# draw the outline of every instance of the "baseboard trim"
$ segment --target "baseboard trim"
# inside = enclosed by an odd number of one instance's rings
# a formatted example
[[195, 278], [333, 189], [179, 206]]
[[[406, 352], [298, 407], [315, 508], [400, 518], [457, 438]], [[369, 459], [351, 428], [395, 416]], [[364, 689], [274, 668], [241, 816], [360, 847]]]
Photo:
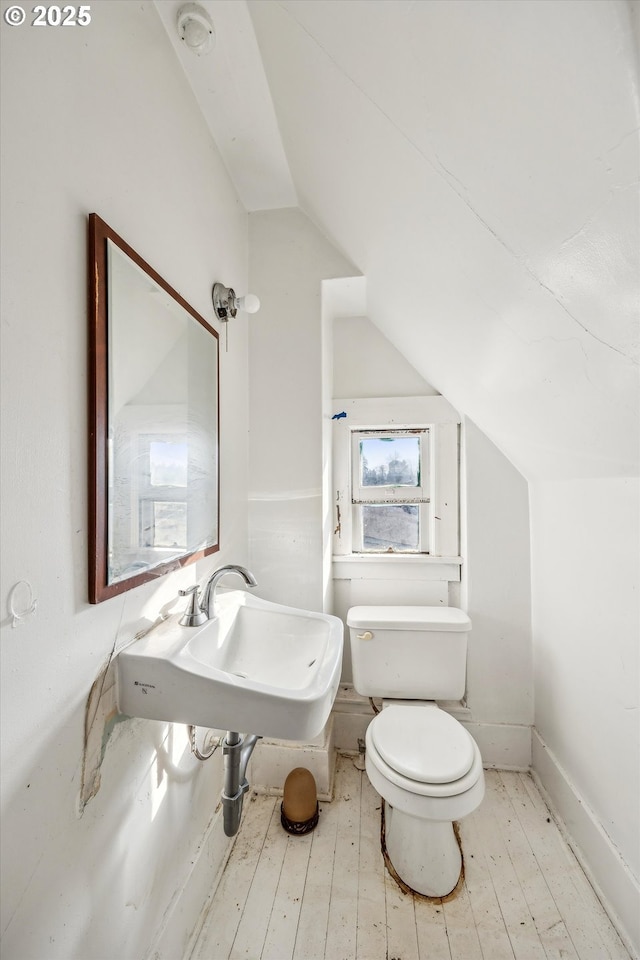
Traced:
[[249, 776], [252, 790], [259, 794], [274, 796], [282, 796], [287, 775], [296, 767], [303, 767], [309, 770], [315, 779], [318, 799], [324, 801], [331, 801], [333, 797], [336, 752], [334, 740], [334, 719], [331, 715], [321, 734], [309, 743], [297, 741], [272, 740], [266, 739], [260, 741], [253, 753]]
[[489, 768], [514, 771], [528, 772], [531, 767], [531, 729], [530, 725], [490, 723], [461, 720], [462, 724], [474, 738], [480, 750], [484, 767]]
[[[461, 703], [448, 701], [439, 703], [440, 707], [456, 718], [469, 732], [477, 742], [485, 767], [528, 772], [531, 766], [531, 727], [527, 724], [480, 722], [473, 719], [473, 714], [469, 707]], [[375, 715], [368, 698], [356, 693], [351, 685], [344, 683], [340, 688], [334, 704], [333, 713], [335, 724], [335, 745], [339, 752], [358, 753], [358, 740], [364, 740], [367, 727]]]
[[640, 886], [592, 811], [539, 733], [534, 728], [532, 738], [533, 776], [540, 791], [559, 822], [560, 829], [615, 927], [632, 956], [640, 957]]

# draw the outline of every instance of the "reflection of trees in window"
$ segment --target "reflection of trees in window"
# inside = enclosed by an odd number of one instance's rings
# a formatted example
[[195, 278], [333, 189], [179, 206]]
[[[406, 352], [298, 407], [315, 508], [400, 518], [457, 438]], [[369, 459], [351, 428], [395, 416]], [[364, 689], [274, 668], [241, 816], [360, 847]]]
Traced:
[[359, 441], [359, 462], [362, 487], [405, 486], [418, 487], [420, 482], [421, 439], [417, 436], [397, 435], [384, 435], [361, 437]]
[[362, 461], [363, 485], [369, 486], [376, 485], [408, 485], [415, 486], [417, 482], [417, 473], [414, 465], [406, 460], [392, 457], [387, 464], [382, 464], [373, 468], [368, 467], [368, 460], [364, 456]]

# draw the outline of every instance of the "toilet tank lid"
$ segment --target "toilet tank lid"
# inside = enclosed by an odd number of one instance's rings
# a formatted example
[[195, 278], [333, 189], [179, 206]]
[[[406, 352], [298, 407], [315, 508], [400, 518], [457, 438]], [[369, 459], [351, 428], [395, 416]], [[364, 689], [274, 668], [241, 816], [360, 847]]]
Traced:
[[385, 606], [369, 605], [350, 608], [347, 615], [347, 626], [358, 628], [370, 628], [374, 627], [401, 630], [410, 630], [415, 629], [451, 632], [469, 631], [471, 627], [471, 620], [463, 610], [455, 607], [427, 606], [408, 605], [404, 606]]

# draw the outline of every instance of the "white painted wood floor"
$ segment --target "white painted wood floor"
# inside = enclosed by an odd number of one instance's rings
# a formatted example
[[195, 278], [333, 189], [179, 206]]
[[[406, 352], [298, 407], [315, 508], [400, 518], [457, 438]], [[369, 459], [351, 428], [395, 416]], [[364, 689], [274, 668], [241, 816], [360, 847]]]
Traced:
[[629, 960], [629, 956], [571, 851], [563, 840], [530, 775], [486, 770], [487, 794], [480, 809], [460, 823], [467, 881], [458, 898], [439, 906], [403, 894], [385, 870], [380, 849], [380, 799], [349, 757], [338, 757], [334, 802], [321, 804], [320, 823], [310, 835], [290, 837], [280, 825], [280, 798], [247, 795], [241, 828], [190, 960], [223, 960], [241, 958], [257, 960], [562, 960]]

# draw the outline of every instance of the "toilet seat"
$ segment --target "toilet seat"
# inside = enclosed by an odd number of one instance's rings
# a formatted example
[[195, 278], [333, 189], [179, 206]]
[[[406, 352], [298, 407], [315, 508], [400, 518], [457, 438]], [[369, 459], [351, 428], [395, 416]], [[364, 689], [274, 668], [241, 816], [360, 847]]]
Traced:
[[[476, 743], [459, 722], [434, 706], [430, 708], [420, 707], [387, 707], [370, 722], [366, 735], [367, 759], [386, 780], [410, 794], [427, 797], [440, 798], [456, 796], [472, 789], [482, 777], [482, 759]], [[442, 757], [451, 743], [455, 746], [455, 761], [450, 765]], [[445, 729], [444, 750], [434, 747], [433, 742], [443, 728]], [[443, 776], [447, 769], [457, 773], [466, 767], [464, 772], [447, 781], [433, 777]], [[414, 776], [406, 775], [400, 767], [413, 772]], [[391, 711], [395, 711], [387, 721], [382, 718]], [[431, 771], [428, 764], [431, 759], [436, 760]], [[399, 714], [408, 713], [406, 722]], [[447, 716], [447, 721], [441, 722], [441, 715]], [[378, 746], [378, 742], [382, 744], [382, 753]], [[406, 731], [402, 738], [400, 731]]]
[[474, 760], [473, 740], [461, 724], [449, 714], [434, 706], [397, 706], [391, 705], [383, 710], [375, 719], [372, 729], [373, 742], [381, 758], [398, 773], [412, 780], [430, 783], [450, 783], [463, 777], [470, 769]]

